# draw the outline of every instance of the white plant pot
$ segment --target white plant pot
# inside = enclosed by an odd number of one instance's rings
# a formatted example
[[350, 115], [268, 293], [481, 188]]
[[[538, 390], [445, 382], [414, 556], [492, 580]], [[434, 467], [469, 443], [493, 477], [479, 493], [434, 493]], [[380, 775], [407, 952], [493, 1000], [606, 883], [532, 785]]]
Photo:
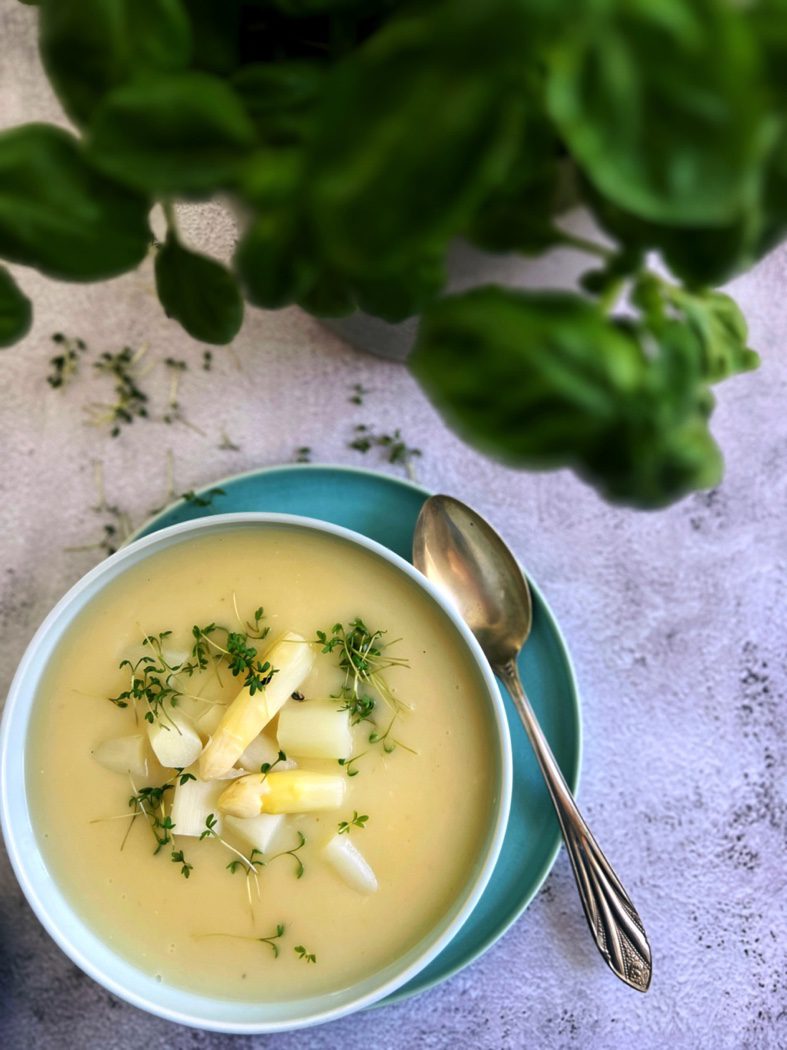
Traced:
[[[575, 289], [578, 276], [597, 265], [592, 256], [570, 248], [554, 249], [541, 256], [531, 258], [511, 253], [499, 255], [486, 253], [463, 241], [457, 241], [450, 249], [447, 261], [447, 292], [457, 292], [481, 285], [498, 284], [515, 288], [542, 288]], [[346, 317], [321, 319], [324, 325], [355, 348], [387, 359], [404, 361], [412, 348], [418, 331], [418, 316], [393, 324], [372, 315], [359, 311]], [[561, 225], [575, 235], [598, 240], [604, 239], [586, 212], [577, 210], [563, 217]]]

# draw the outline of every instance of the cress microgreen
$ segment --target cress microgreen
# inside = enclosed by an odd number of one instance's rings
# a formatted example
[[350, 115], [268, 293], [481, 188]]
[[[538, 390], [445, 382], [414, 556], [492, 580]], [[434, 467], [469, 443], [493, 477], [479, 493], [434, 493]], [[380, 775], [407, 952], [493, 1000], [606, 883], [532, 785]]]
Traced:
[[219, 837], [216, 829], [215, 831], [218, 820], [214, 813], [207, 814], [205, 821], [205, 829], [200, 833], [199, 838], [201, 840], [212, 837]]
[[276, 927], [276, 933], [265, 937], [257, 938], [261, 943], [268, 944], [272, 950], [274, 958], [278, 958], [280, 953], [280, 948], [275, 942], [283, 936], [285, 932], [285, 925], [280, 923]]
[[181, 868], [180, 873], [184, 878], [188, 879], [193, 868], [192, 864], [185, 860], [183, 849], [171, 852], [171, 862], [181, 864]]
[[349, 834], [353, 827], [363, 830], [369, 818], [368, 815], [360, 815], [354, 810], [352, 818], [348, 821], [341, 821], [338, 825], [338, 834]]

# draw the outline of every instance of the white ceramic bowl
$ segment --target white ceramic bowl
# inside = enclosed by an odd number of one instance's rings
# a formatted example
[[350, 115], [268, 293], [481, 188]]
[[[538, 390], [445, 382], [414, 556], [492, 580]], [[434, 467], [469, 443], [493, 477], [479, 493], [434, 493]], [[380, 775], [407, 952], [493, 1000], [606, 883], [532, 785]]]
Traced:
[[[0, 819], [11, 863], [24, 893], [38, 918], [62, 950], [85, 972], [117, 996], [145, 1010], [175, 1022], [216, 1031], [247, 1034], [278, 1031], [329, 1021], [374, 1003], [407, 982], [443, 950], [465, 922], [484, 891], [500, 852], [509, 810], [512, 776], [511, 746], [502, 702], [492, 673], [474, 637], [444, 597], [408, 563], [379, 544], [349, 530], [313, 519], [273, 513], [243, 513], [215, 516], [173, 526], [136, 541], [107, 559], [82, 578], [48, 615], [26, 650], [11, 686], [0, 732]], [[329, 994], [272, 1003], [233, 1001], [192, 993], [157, 981], [114, 952], [80, 916], [49, 873], [39, 847], [26, 796], [26, 745], [29, 723], [38, 685], [53, 651], [75, 617], [113, 580], [157, 552], [189, 541], [191, 537], [212, 532], [265, 527], [272, 524], [333, 534], [374, 553], [411, 579], [444, 611], [477, 665], [484, 683], [489, 719], [494, 729], [496, 785], [494, 811], [487, 838], [460, 894], [432, 930], [408, 952], [354, 986]]]

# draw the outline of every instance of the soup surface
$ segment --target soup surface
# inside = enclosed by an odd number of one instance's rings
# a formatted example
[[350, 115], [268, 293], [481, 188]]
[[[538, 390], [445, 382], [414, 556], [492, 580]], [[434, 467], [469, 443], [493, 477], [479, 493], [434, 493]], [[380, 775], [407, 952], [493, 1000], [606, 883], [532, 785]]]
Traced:
[[[27, 753], [28, 792], [45, 862], [80, 914], [116, 951], [153, 976], [192, 991], [236, 999], [266, 1000], [338, 990], [378, 971], [417, 943], [449, 909], [471, 875], [487, 840], [493, 808], [494, 750], [482, 679], [450, 621], [420, 590], [381, 559], [336, 537], [297, 528], [266, 526], [190, 538], [120, 576], [72, 625], [50, 663], [37, 696]], [[245, 668], [235, 678], [221, 650], [237, 648], [222, 627], [195, 636], [193, 628], [226, 625], [264, 668], [265, 653], [287, 632], [299, 633], [314, 652], [313, 667], [264, 732], [273, 742], [285, 711], [330, 702], [351, 733], [350, 759], [287, 756], [267, 783], [263, 765], [230, 770], [230, 775], [255, 769], [262, 794], [294, 759], [298, 770], [341, 779], [339, 805], [308, 812], [286, 811], [267, 849], [253, 852], [213, 800], [202, 834], [180, 835], [172, 806], [183, 775], [156, 762], [148, 733], [167, 720], [164, 708], [150, 708], [150, 694], [113, 703], [154, 660], [150, 640], [165, 632], [160, 658], [181, 671], [158, 677], [184, 693], [177, 717], [197, 725], [203, 743], [210, 739], [199, 720], [208, 711], [224, 717], [244, 682]], [[374, 681], [362, 679], [357, 690], [340, 666], [342, 644], [325, 651], [316, 634], [345, 638], [358, 617], [379, 650]], [[145, 749], [145, 771], [136, 775], [106, 768], [97, 760], [107, 740], [134, 736]], [[375, 890], [331, 863], [323, 850], [330, 840], [359, 851], [362, 881], [372, 872]], [[204, 668], [194, 656], [195, 638], [202, 643]], [[199, 760], [185, 770], [199, 779]]]

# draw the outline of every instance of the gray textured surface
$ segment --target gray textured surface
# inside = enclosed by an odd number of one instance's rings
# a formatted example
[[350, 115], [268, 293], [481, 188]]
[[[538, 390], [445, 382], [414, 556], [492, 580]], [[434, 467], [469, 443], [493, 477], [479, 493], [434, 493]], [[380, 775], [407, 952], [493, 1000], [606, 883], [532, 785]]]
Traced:
[[[18, 276], [36, 304], [36, 326], [21, 348], [0, 354], [0, 521], [0, 696], [22, 649], [52, 602], [96, 560], [97, 552], [67, 553], [64, 547], [91, 542], [101, 528], [93, 513], [92, 461], [103, 461], [109, 497], [139, 515], [165, 491], [165, 451], [173, 450], [179, 491], [232, 472], [288, 460], [299, 444], [311, 445], [321, 461], [365, 463], [345, 446], [353, 422], [374, 418], [426, 450], [418, 471], [422, 482], [467, 498], [501, 528], [545, 589], [571, 644], [583, 692], [586, 741], [581, 801], [649, 926], [655, 957], [654, 986], [644, 998], [615, 983], [591, 948], [563, 854], [542, 893], [515, 928], [479, 962], [440, 988], [407, 1003], [297, 1035], [235, 1040], [182, 1029], [123, 1005], [79, 973], [49, 940], [27, 907], [0, 852], [0, 1044], [7, 1050], [100, 1050], [273, 1047], [360, 1048], [680, 1047], [761, 1048], [787, 1045], [787, 988], [785, 734], [787, 531], [787, 361], [785, 357], [787, 253], [779, 251], [734, 287], [751, 320], [753, 343], [764, 353], [763, 367], [723, 387], [714, 428], [727, 454], [727, 477], [720, 489], [653, 516], [610, 507], [568, 474], [534, 476], [507, 471], [470, 452], [447, 433], [403, 368], [352, 353], [299, 311], [251, 312], [232, 354], [218, 351], [212, 375], [199, 371], [200, 349], [162, 316], [152, 295], [149, 268], [102, 286], [62, 286], [21, 270]], [[173, 353], [194, 363], [183, 385], [184, 404], [208, 435], [151, 422], [113, 442], [82, 424], [81, 405], [99, 394], [100, 383], [85, 379], [67, 392], [52, 392], [44, 383], [53, 330], [84, 335], [97, 350], [148, 341], [152, 357]], [[32, 8], [0, 0], [0, 126], [58, 114], [35, 55]], [[224, 254], [230, 248], [232, 228], [217, 209], [188, 208], [182, 218], [194, 240]], [[359, 380], [373, 390], [363, 411], [347, 404], [349, 386]], [[222, 427], [243, 447], [238, 453], [215, 448]], [[160, 370], [148, 376], [161, 404], [166, 393]], [[562, 273], [571, 261], [556, 255], [546, 267]]]

